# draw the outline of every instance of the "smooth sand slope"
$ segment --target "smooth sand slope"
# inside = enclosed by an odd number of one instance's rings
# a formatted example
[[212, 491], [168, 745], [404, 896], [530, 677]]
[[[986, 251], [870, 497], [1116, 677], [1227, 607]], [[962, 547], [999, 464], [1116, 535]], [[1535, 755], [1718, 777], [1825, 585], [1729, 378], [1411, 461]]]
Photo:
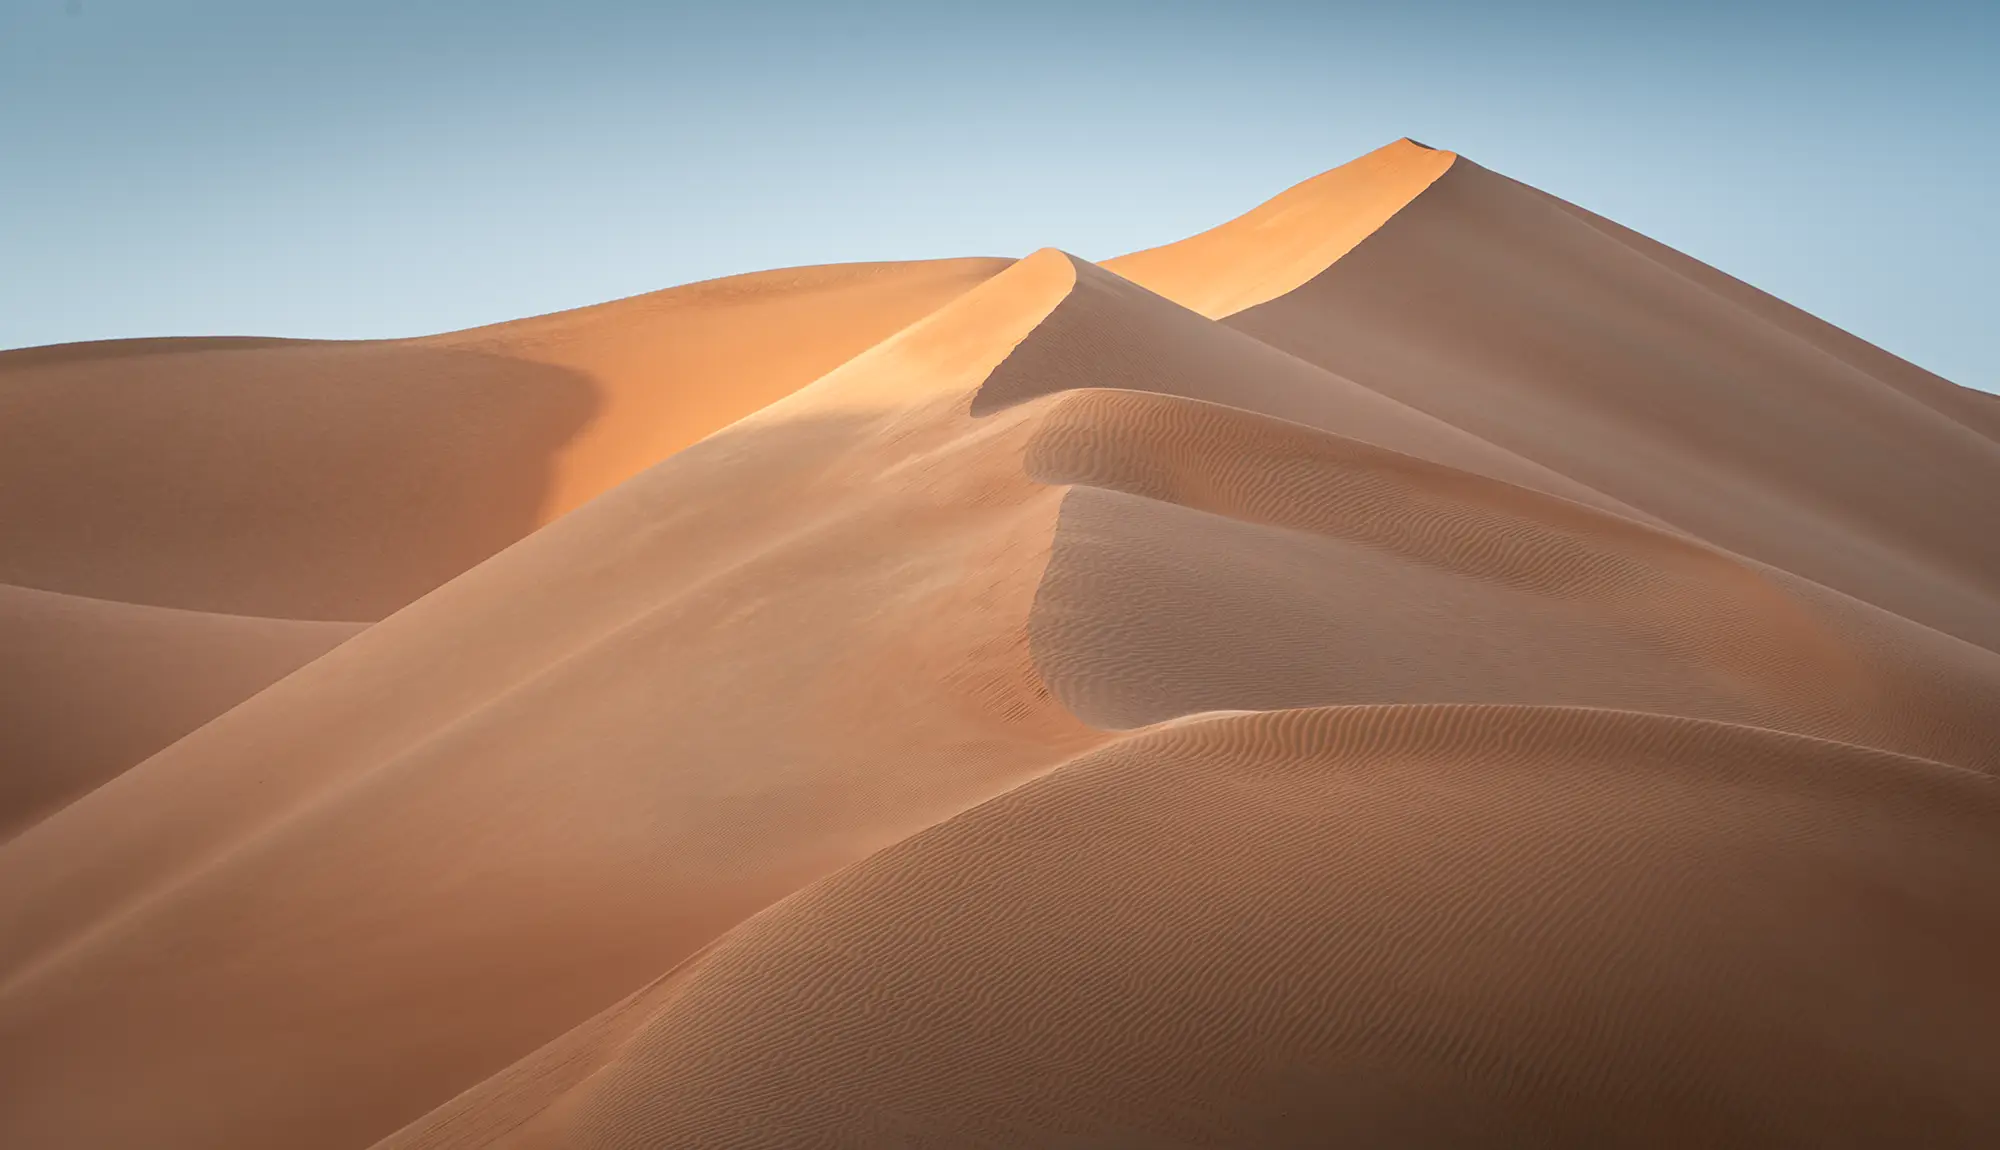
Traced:
[[[2000, 948], [1995, 886], [2000, 663], [1989, 652], [1658, 525], [1416, 456], [1501, 466], [1506, 458], [1323, 375], [1318, 382], [1089, 265], [1070, 263], [1075, 286], [986, 380], [970, 411], [1032, 419], [1022, 465], [1067, 491], [1027, 628], [1036, 666], [1062, 703], [1101, 729], [1159, 723], [819, 883], [725, 936], [716, 948], [390, 1139], [391, 1146], [1227, 1144], [1822, 1144], [1911, 1132], [1970, 1145], [1998, 1131], [1989, 1031], [2000, 997], [1972, 963]], [[1377, 444], [1268, 416], [1253, 364], [1294, 384], [1268, 393]], [[1925, 983], [1920, 998], [1883, 998], [1903, 978]], [[1135, 372], [1135, 346], [1175, 350]]]
[[0, 353], [0, 679], [8, 689], [0, 704], [0, 836], [142, 759], [288, 673], [360, 628], [317, 621], [376, 620], [655, 461], [792, 391], [1006, 265], [976, 259], [787, 269], [712, 281], [558, 314], [417, 340], [353, 343], [238, 339], [117, 341]]
[[[787, 402], [672, 458], [421, 600], [9, 843], [0, 869], [0, 1028], [7, 1135], [34, 1144], [365, 1146], [636, 988], [781, 895], [1004, 789], [1103, 737], [1061, 710], [1032, 673], [1024, 626], [1062, 497], [1020, 468], [1025, 413], [976, 421], [964, 409], [983, 376], [1068, 288], [1070, 263], [1056, 256], [1015, 268]], [[104, 1075], [132, 1085], [106, 1106]]]
[[0, 744], [0, 839], [97, 786], [358, 632], [361, 625], [234, 616], [109, 602], [0, 584]]
[[711, 281], [570, 312], [435, 337], [403, 341], [144, 340], [0, 352], [0, 582], [113, 600], [247, 615], [366, 621], [380, 618], [545, 523], [693, 441], [791, 392], [1006, 265], [980, 259], [788, 269]]
[[1320, 274], [1393, 217], [1454, 165], [1455, 155], [1403, 139], [1296, 186], [1238, 218], [1187, 239], [1109, 260], [1105, 266], [1210, 318], [1220, 318], [1291, 292]]
[[[1230, 325], [1507, 448], [1692, 533], [1986, 647], [2000, 650], [2000, 531], [1991, 530], [2000, 483], [2000, 404], [1922, 373], [1689, 260], [1554, 198], [1460, 159], [1346, 256], [1292, 291], [1239, 310], [1211, 311]], [[1375, 155], [1428, 174], [1437, 156], [1402, 145]], [[1158, 252], [1109, 263], [1143, 283], [1172, 248]], [[1288, 249], [1296, 242], [1284, 228], [1266, 227], [1244, 241]], [[1158, 288], [1173, 296], [1178, 283], [1165, 276]]]
[[[1756, 730], [1597, 710], [1390, 707], [1296, 711], [1204, 721], [1119, 743], [877, 855], [757, 917], [658, 989], [609, 1062], [510, 1138], [524, 1146], [1067, 1145], [1265, 1146], [1976, 1145], [1993, 1137], [1991, 1031], [2000, 995], [1974, 956], [1991, 954], [2000, 919], [1977, 879], [2000, 865], [1990, 781], [1932, 764]], [[1869, 893], [1896, 906], [1850, 897], [1857, 871], [1888, 880]]]
[[[40, 1146], [577, 1147], [764, 1145], [1991, 1145], [2000, 1135], [2000, 744], [1999, 565], [1976, 529], [1996, 518], [1984, 402], [1597, 219], [1444, 154], [1404, 142], [1295, 189], [1236, 224], [1102, 267], [1047, 249], [936, 300], [921, 319], [543, 526], [0, 845], [0, 1143]], [[1862, 497], [1812, 437], [1883, 473]], [[426, 353], [496, 355], [484, 330], [425, 342]], [[592, 488], [580, 461], [540, 477], [548, 492]], [[1406, 241], [1415, 271], [1373, 254]], [[1356, 265], [1382, 278], [1333, 292]]]

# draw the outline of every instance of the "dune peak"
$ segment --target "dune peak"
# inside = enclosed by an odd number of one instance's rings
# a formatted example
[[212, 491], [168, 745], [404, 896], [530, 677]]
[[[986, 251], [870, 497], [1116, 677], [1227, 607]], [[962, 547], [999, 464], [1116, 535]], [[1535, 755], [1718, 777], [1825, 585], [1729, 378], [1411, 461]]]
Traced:
[[1290, 292], [1307, 282], [1359, 245], [1444, 173], [1457, 157], [1404, 138], [1298, 184], [1235, 219], [1184, 240], [1105, 261], [1104, 266], [1210, 318], [1219, 319]]

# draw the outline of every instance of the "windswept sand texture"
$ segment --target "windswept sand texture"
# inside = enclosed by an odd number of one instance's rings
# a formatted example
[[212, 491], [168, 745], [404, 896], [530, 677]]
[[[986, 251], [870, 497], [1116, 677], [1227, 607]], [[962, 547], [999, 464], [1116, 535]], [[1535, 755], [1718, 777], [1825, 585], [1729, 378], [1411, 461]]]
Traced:
[[1068, 255], [763, 273], [486, 329], [399, 343], [98, 345], [0, 354], [0, 390], [30, 456], [8, 460], [0, 656], [11, 695], [0, 847], [0, 1144], [41, 1147], [1262, 1146], [1993, 1146], [2000, 1125], [2000, 408], [1607, 222], [1443, 152], [1399, 142], [1194, 239], [1096, 265]]

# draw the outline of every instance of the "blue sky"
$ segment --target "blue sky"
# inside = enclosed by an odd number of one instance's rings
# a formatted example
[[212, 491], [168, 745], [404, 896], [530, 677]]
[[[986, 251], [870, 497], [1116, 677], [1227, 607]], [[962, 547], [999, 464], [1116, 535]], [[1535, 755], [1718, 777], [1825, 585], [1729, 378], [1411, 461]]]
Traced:
[[0, 0], [0, 346], [160, 334], [403, 336], [554, 310], [719, 275], [798, 263], [1016, 253], [1051, 244], [1097, 259], [1176, 238], [1228, 218], [1301, 179], [1407, 133], [1616, 218], [1962, 383], [2000, 391], [2000, 229], [1993, 190], [2000, 175], [2000, 4], [1414, 3], [746, 3], [703, 5], [487, 0]]

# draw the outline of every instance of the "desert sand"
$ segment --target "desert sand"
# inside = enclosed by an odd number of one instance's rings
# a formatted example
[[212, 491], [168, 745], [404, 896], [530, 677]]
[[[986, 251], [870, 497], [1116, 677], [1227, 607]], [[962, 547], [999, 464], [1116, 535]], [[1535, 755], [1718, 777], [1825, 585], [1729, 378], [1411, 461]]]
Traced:
[[137, 341], [0, 352], [0, 1145], [44, 1147], [1995, 1145], [2000, 1134], [2000, 400], [1955, 386], [1631, 231], [1446, 152], [1400, 140], [1199, 236], [1096, 264], [1069, 254], [765, 272], [467, 332], [384, 342]]

